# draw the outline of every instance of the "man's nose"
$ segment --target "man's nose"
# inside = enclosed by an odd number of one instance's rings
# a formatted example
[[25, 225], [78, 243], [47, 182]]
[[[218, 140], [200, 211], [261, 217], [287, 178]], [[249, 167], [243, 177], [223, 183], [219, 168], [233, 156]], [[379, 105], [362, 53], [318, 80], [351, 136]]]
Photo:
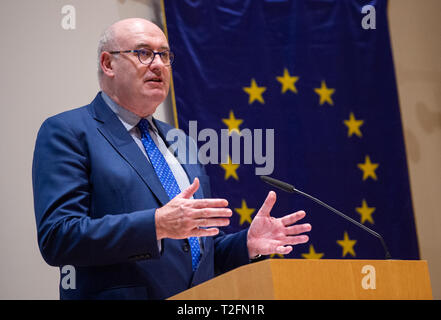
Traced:
[[154, 68], [160, 68], [165, 67], [165, 65], [161, 58], [162, 57], [158, 54], [155, 54], [153, 58], [153, 59], [149, 65], [149, 67], [153, 69]]

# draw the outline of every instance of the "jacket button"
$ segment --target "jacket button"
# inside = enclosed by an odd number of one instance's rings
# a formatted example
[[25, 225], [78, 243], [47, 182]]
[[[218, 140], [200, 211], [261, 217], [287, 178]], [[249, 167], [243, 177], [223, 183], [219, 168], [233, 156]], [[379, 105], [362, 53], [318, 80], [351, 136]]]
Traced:
[[190, 248], [189, 247], [189, 243], [188, 245], [187, 243], [183, 245], [182, 248], [184, 252], [188, 252]]

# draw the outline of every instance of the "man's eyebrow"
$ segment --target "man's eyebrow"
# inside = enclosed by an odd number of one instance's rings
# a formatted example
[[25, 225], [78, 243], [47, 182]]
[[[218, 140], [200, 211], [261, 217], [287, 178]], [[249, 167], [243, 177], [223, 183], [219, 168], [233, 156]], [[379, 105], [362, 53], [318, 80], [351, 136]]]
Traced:
[[[152, 49], [152, 48], [149, 44], [141, 43], [142, 44], [138, 44], [135, 48], [135, 49], [144, 48], [144, 47], [147, 48]], [[165, 50], [170, 50], [169, 46], [162, 46], [158, 49]]]

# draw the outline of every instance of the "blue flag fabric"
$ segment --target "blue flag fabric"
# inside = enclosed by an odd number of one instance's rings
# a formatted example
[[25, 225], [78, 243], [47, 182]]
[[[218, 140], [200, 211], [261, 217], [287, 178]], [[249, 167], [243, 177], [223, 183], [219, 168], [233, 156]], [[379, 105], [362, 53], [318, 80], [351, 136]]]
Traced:
[[[387, 20], [387, 1], [313, 0], [246, 1], [232, 0], [204, 1], [184, 0], [178, 1], [164, 0], [168, 40], [176, 56], [173, 68], [173, 82], [178, 126], [193, 137], [210, 160], [206, 167], [210, 177], [213, 196], [227, 198], [234, 213], [226, 232], [233, 232], [248, 227], [271, 188], [260, 180], [258, 175], [263, 173], [295, 185], [299, 189], [317, 197], [382, 235], [394, 259], [420, 259], [411, 199], [406, 158]], [[312, 224], [309, 243], [295, 246], [293, 252], [286, 256], [274, 255], [275, 258], [384, 259], [384, 252], [379, 240], [326, 209], [300, 196], [276, 190], [278, 200], [271, 213], [275, 218], [302, 209], [308, 213], [304, 221]], [[232, 161], [233, 148], [222, 150], [222, 130], [228, 132], [230, 139], [248, 134], [251, 140], [242, 139], [240, 161]], [[205, 129], [215, 130], [218, 136], [200, 134]], [[369, 3], [371, 11], [362, 10]]]

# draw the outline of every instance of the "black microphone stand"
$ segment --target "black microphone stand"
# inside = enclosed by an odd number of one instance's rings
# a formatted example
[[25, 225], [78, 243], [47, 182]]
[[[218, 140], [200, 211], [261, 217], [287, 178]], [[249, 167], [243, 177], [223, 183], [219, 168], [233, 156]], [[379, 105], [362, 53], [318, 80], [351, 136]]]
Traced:
[[318, 199], [308, 194], [297, 189], [292, 185], [289, 184], [270, 177], [265, 176], [261, 176], [261, 179], [265, 182], [282, 190], [286, 192], [292, 193], [296, 193], [302, 195], [326, 208], [335, 213], [341, 217], [352, 223], [366, 231], [380, 240], [384, 250], [385, 254], [385, 259], [387, 260], [392, 259], [391, 255], [382, 236], [378, 233], [369, 228], [353, 219], [336, 209], [332, 207]]

